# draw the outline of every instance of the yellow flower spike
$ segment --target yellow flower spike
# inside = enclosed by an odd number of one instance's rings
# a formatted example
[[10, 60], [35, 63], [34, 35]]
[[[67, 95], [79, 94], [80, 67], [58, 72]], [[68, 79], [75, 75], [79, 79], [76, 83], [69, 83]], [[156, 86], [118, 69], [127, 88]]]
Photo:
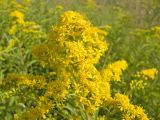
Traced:
[[123, 70], [124, 72], [125, 68], [126, 70], [128, 66], [126, 61], [122, 60], [118, 61], [115, 61], [117, 62], [110, 64], [101, 72], [103, 79], [107, 80], [108, 81], [113, 80], [117, 81], [121, 81], [120, 75], [121, 77], [122, 73]]
[[[136, 74], [138, 78], [142, 78], [141, 77], [145, 80], [154, 80], [156, 75], [158, 74], [158, 70], [154, 68], [150, 69], [146, 69], [141, 71]], [[135, 77], [136, 77], [136, 76], [135, 75]]]
[[10, 13], [10, 15], [12, 18], [16, 18], [16, 22], [21, 25], [24, 25], [25, 23], [24, 18], [24, 14], [19, 11], [14, 11]]
[[127, 119], [131, 120], [135, 120], [133, 119], [138, 118], [140, 120], [149, 120], [149, 119], [145, 113], [145, 112], [141, 107], [131, 104], [129, 100], [128, 96], [118, 93], [115, 95], [115, 99], [114, 101], [123, 113], [124, 117], [124, 120], [129, 120]]
[[12, 25], [8, 32], [10, 36], [11, 35], [14, 35], [17, 31], [17, 25], [15, 24], [13, 25]]
[[147, 69], [140, 72], [140, 74], [145, 76], [153, 80], [154, 78], [155, 80], [155, 75], [157, 75], [158, 71], [154, 68], [152, 69]]
[[[81, 64], [81, 65], [85, 62], [92, 64], [93, 64], [97, 63], [100, 57], [107, 49], [107, 45], [104, 40], [102, 36], [106, 36], [103, 34], [99, 33], [98, 28], [93, 27], [93, 25], [82, 16], [79, 13], [71, 11], [67, 11], [62, 15], [58, 26], [56, 26], [52, 27], [51, 36], [51, 38], [47, 46], [50, 53], [45, 57], [48, 57], [48, 61], [44, 61], [54, 67], [60, 64], [61, 63], [65, 66], [69, 65], [70, 63], [75, 64]], [[39, 58], [39, 61], [43, 62], [43, 58]], [[50, 47], [49, 44], [53, 44], [55, 46], [54, 47], [50, 45]], [[55, 52], [51, 51], [55, 49]], [[56, 62], [53, 62], [53, 58], [54, 60]], [[37, 57], [39, 56], [34, 56]]]

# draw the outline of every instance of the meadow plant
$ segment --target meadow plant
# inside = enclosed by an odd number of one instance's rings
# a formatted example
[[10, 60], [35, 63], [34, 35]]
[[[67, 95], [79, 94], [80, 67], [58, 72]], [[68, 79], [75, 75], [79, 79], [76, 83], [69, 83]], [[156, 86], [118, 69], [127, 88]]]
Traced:
[[[117, 93], [113, 95], [110, 87], [110, 81], [121, 81], [121, 77], [122, 73], [128, 66], [126, 61], [122, 60], [118, 61], [114, 63], [110, 64], [105, 68], [101, 70], [97, 70], [95, 65], [99, 60], [100, 58], [108, 48], [108, 44], [104, 41], [104, 37], [107, 33], [104, 31], [93, 26], [88, 20], [78, 13], [72, 11], [68, 11], [61, 15], [60, 21], [58, 25], [53, 27], [50, 34], [50, 38], [48, 42], [34, 47], [33, 52], [33, 56], [40, 62], [43, 67], [47, 67], [51, 70], [45, 76], [41, 75], [39, 76], [35, 75], [15, 74], [9, 74], [7, 78], [3, 80], [3, 86], [15, 87], [15, 94], [17, 91], [17, 86], [20, 90], [25, 89], [26, 91], [31, 90], [33, 95], [36, 99], [36, 103], [30, 106], [26, 106], [22, 113], [14, 113], [14, 119], [39, 119], [46, 118], [51, 114], [53, 118], [62, 119], [74, 119], [79, 117], [79, 119], [94, 119], [96, 111], [103, 107], [113, 106], [121, 111], [122, 115], [122, 119], [134, 119], [147, 120], [149, 119], [142, 108], [138, 106], [134, 105], [129, 102], [129, 97], [121, 93]], [[72, 109], [75, 109], [76, 113], [73, 113], [66, 110], [68, 105], [70, 105]], [[57, 111], [61, 112], [56, 115], [51, 111]], [[62, 117], [61, 114], [67, 115]], [[21, 96], [18, 98], [22, 100]], [[96, 120], [99, 116], [97, 114]], [[17, 13], [21, 16], [22, 18], [21, 14]]]
[[[147, 112], [145, 111], [146, 105], [139, 101], [144, 97], [143, 94], [147, 88], [151, 88], [152, 83], [157, 78], [158, 72], [157, 68], [152, 67], [145, 69], [140, 69], [138, 73], [134, 66], [138, 66], [142, 67], [145, 63], [141, 61], [136, 62], [132, 55], [133, 52], [126, 57], [127, 61], [123, 59], [129, 50], [126, 44], [131, 45], [125, 40], [123, 45], [120, 41], [125, 38], [126, 39], [132, 35], [132, 39], [141, 40], [132, 45], [140, 44], [145, 41], [144, 47], [146, 50], [151, 52], [158, 48], [157, 44], [160, 37], [160, 27], [156, 26], [149, 29], [135, 29], [130, 33], [125, 31], [130, 29], [128, 25], [130, 17], [119, 7], [113, 7], [117, 16], [113, 25], [113, 27], [109, 25], [104, 25], [96, 27], [85, 17], [78, 12], [70, 11], [65, 12], [58, 18], [60, 12], [66, 8], [62, 5], [50, 6], [53, 1], [42, 1], [37, 3], [37, 0], [30, 1], [30, 0], [19, 1], [13, 0], [10, 1], [0, 0], [0, 14], [2, 14], [0, 28], [0, 65], [0, 113], [1, 119], [8, 120], [14, 119], [17, 120], [48, 120], [52, 119], [77, 120], [103, 120], [107, 119], [138, 120], [149, 120], [151, 114], [147, 107]], [[92, 18], [101, 6], [96, 4], [96, 1], [92, 0], [86, 0], [88, 1], [76, 2], [75, 0], [75, 5], [78, 3], [85, 5], [77, 7], [81, 13], [85, 13]], [[107, 34], [110, 41], [109, 43], [105, 41]], [[155, 40], [153, 46], [148, 49], [148, 46], [152, 46], [152, 39]], [[93, 22], [99, 21], [98, 24], [101, 23], [100, 17]], [[126, 70], [127, 77], [122, 74]], [[136, 51], [142, 51], [141, 46]], [[147, 60], [146, 63], [151, 60], [145, 56]], [[124, 55], [123, 50], [127, 51]], [[143, 52], [143, 54], [148, 55], [148, 54]]]

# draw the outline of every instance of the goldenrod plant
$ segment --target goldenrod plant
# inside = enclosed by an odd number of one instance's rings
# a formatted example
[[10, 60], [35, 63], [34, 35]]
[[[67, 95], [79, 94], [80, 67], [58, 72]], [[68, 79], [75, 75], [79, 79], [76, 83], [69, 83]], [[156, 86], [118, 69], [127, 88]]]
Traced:
[[[0, 90], [0, 119], [5, 120], [149, 120], [151, 119], [156, 120], [160, 119], [159, 92], [160, 85], [159, 81], [160, 57], [160, 28], [158, 24], [153, 22], [156, 18], [152, 21], [147, 21], [144, 14], [141, 18], [137, 16], [139, 14], [133, 12], [132, 8], [125, 7], [128, 3], [132, 3], [131, 6], [138, 5], [138, 2], [133, 3], [125, 0], [123, 0], [123, 6], [120, 1], [108, 0], [107, 1], [101, 0], [60, 0], [0, 0]], [[156, 6], [152, 8], [151, 14], [155, 14], [159, 7], [157, 0], [154, 3], [143, 0], [146, 5], [151, 4]], [[142, 12], [148, 14], [147, 9]], [[141, 22], [136, 23], [137, 19]]]
[[[120, 76], [122, 75], [122, 71], [126, 69], [127, 65], [126, 61], [122, 60], [109, 65], [102, 70], [98, 71], [95, 66], [99, 59], [102, 54], [107, 50], [108, 46], [104, 39], [106, 32], [95, 27], [91, 23], [78, 13], [72, 11], [68, 11], [61, 15], [60, 21], [58, 25], [53, 27], [50, 34], [50, 38], [48, 42], [44, 44], [36, 46], [33, 50], [33, 56], [40, 62], [43, 67], [50, 67], [50, 72], [43, 79], [43, 76], [38, 77], [38, 76], [23, 75], [17, 74], [10, 74], [7, 78], [3, 80], [3, 86], [9, 86], [15, 87], [15, 94], [19, 93], [19, 89], [25, 88], [27, 92], [31, 90], [34, 98], [36, 99], [36, 103], [31, 103], [34, 105], [28, 106], [26, 105], [22, 113], [14, 113], [14, 119], [34, 119], [47, 118], [50, 114], [53, 118], [60, 119], [72, 119], [76, 118], [88, 120], [89, 119], [97, 119], [99, 115], [95, 116], [96, 111], [103, 107], [113, 106], [119, 108], [122, 114], [121, 118], [126, 120], [130, 119], [134, 119], [147, 120], [149, 119], [142, 108], [134, 105], [129, 102], [129, 98], [125, 94], [116, 93], [115, 95], [111, 95], [112, 92], [110, 88], [110, 81], [114, 80], [121, 81]], [[74, 113], [69, 109], [71, 109], [75, 109]], [[55, 115], [55, 111], [58, 111], [57, 115]], [[18, 99], [22, 99], [20, 95]], [[70, 108], [66, 108], [70, 106]]]

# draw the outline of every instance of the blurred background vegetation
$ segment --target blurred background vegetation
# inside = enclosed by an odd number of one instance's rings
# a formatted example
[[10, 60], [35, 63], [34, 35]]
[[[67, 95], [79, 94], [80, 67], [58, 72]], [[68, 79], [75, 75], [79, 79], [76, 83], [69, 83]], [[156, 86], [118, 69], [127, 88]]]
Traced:
[[[59, 20], [59, 16], [65, 11], [70, 10], [77, 11], [88, 18], [94, 25], [106, 29], [108, 25], [112, 27], [111, 28], [108, 35], [106, 39], [109, 44], [109, 49], [97, 65], [97, 68], [103, 68], [106, 64], [111, 63], [117, 60], [123, 59], [127, 61], [129, 65], [129, 69], [125, 73], [123, 77], [124, 81], [129, 83], [133, 78], [129, 75], [134, 73], [137, 71], [149, 68], [155, 68], [160, 70], [160, 0], [41, 0], [41, 2], [38, 0], [33, 0], [29, 3], [25, 0], [16, 0], [23, 6], [18, 9], [24, 13], [26, 21], [34, 21], [39, 27], [40, 36], [36, 37], [32, 34], [27, 34], [22, 33], [14, 36], [8, 35], [6, 31], [10, 28], [11, 21], [9, 18], [9, 13], [18, 8], [14, 8], [14, 3], [10, 2], [13, 0], [5, 0], [9, 4], [0, 5], [0, 72], [0, 79], [2, 79], [9, 73], [15, 72], [20, 73], [31, 73], [35, 74], [43, 71], [47, 72], [48, 70], [42, 68], [34, 59], [31, 54], [31, 50], [34, 45], [40, 44], [48, 40], [48, 36], [47, 35], [50, 30], [52, 25], [56, 25]], [[152, 81], [149, 86], [142, 91], [137, 91], [139, 92], [130, 96], [134, 98], [132, 102], [136, 104], [144, 107], [150, 116], [155, 120], [160, 120], [160, 76], [159, 74], [155, 81]], [[11, 98], [6, 102], [1, 99], [0, 104], [7, 105], [8, 109], [0, 107], [0, 114], [7, 114], [6, 110], [11, 110], [15, 108], [13, 106], [17, 103]], [[11, 39], [19, 40], [22, 42], [16, 42], [13, 48], [6, 52], [3, 52], [3, 50]], [[118, 91], [125, 92], [124, 84], [119, 84], [117, 88], [113, 90], [116, 92]], [[118, 84], [117, 83], [113, 83], [113, 86]]]

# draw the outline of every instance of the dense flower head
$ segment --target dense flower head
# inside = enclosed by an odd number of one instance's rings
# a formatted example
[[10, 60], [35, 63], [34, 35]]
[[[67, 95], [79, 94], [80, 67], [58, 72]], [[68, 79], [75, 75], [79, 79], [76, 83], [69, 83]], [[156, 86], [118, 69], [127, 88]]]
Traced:
[[142, 78], [146, 80], [154, 80], [156, 76], [158, 73], [157, 69], [153, 68], [151, 69], [146, 69], [139, 72], [138, 71], [136, 75], [135, 76], [135, 77]]
[[123, 94], [118, 93], [115, 95], [115, 99], [114, 102], [118, 105], [120, 109], [124, 114], [124, 119], [122, 120], [132, 120], [136, 119], [141, 120], [149, 120], [143, 109], [141, 107], [131, 104], [129, 100], [128, 96], [127, 96]]
[[[42, 98], [46, 99], [52, 97], [63, 101], [68, 96], [66, 95], [72, 94], [76, 99], [77, 104], [83, 105], [84, 109], [88, 114], [92, 115], [97, 109], [99, 107], [104, 104], [107, 104], [108, 101], [113, 101], [121, 106], [121, 110], [132, 112], [128, 107], [132, 107], [135, 111], [135, 107], [129, 103], [129, 98], [122, 94], [117, 94], [115, 100], [112, 99], [109, 81], [113, 80], [117, 81], [121, 80], [122, 71], [124, 71], [128, 66], [126, 61], [122, 60], [116, 62], [108, 65], [104, 70], [98, 71], [95, 66], [101, 56], [107, 49], [107, 45], [104, 41], [104, 37], [106, 34], [106, 32], [93, 26], [91, 23], [78, 13], [72, 11], [68, 11], [63, 14], [58, 25], [53, 27], [50, 36], [50, 40], [46, 43], [38, 46], [33, 49], [33, 54], [41, 63], [45, 67], [49, 67], [53, 69], [53, 73], [58, 77], [54, 79], [61, 78], [57, 80], [49, 83], [48, 88], [46, 92]], [[66, 81], [68, 78], [69, 82]], [[133, 115], [134, 117], [138, 115]], [[55, 98], [54, 96], [57, 94]]]
[[[45, 50], [48, 58], [48, 62], [44, 64], [50, 64], [48, 65], [54, 66], [58, 64], [62, 64], [65, 66], [69, 64], [81, 64], [84, 62], [86, 62], [90, 64], [94, 64], [97, 63], [100, 57], [107, 49], [107, 45], [104, 40], [105, 32], [93, 26], [93, 25], [77, 12], [67, 11], [69, 12], [66, 12], [62, 15], [58, 26], [54, 26], [52, 29], [50, 42], [46, 45], [47, 49]], [[35, 54], [40, 54], [35, 49], [34, 53], [42, 63], [44, 58], [37, 55]], [[49, 44], [51, 44], [53, 45], [49, 45]]]
[[120, 60], [118, 61], [117, 61], [108, 65], [104, 70], [103, 69], [101, 73], [103, 77], [103, 79], [104, 79], [108, 81], [113, 80], [117, 81], [121, 81], [122, 70], [123, 72], [126, 68], [127, 70], [128, 65], [126, 61], [124, 60]]
[[23, 25], [25, 23], [24, 20], [24, 14], [21, 12], [16, 10], [16, 11], [11, 12], [10, 15], [11, 17], [15, 18], [17, 23]]
[[33, 33], [40, 33], [40, 26], [35, 23], [36, 22], [30, 21], [26, 21], [25, 18], [24, 14], [21, 12], [17, 10], [13, 11], [10, 13], [11, 22], [11, 26], [9, 30], [8, 31], [9, 35], [14, 35], [19, 31], [26, 33], [24, 34]]
[[[41, 119], [41, 116], [45, 118], [45, 114], [52, 111], [51, 109], [64, 111], [71, 104], [67, 100], [72, 100], [74, 104], [74, 108], [78, 110], [78, 115], [83, 110], [88, 116], [93, 116], [97, 109], [104, 105], [109, 105], [111, 104], [117, 106], [124, 114], [124, 118], [128, 120], [127, 118], [133, 119], [138, 118], [142, 120], [148, 120], [142, 108], [135, 106], [131, 104], [129, 99], [126, 95], [118, 93], [113, 98], [110, 84], [110, 80], [121, 81], [121, 77], [122, 73], [128, 66], [126, 60], [120, 60], [116, 62], [109, 64], [105, 69], [99, 70], [94, 66], [99, 62], [100, 57], [104, 54], [108, 47], [108, 46], [104, 39], [107, 32], [103, 30], [93, 26], [87, 19], [78, 13], [72, 11], [68, 11], [62, 14], [58, 25], [52, 27], [49, 40], [44, 43], [33, 48], [33, 56], [40, 62], [42, 66], [47, 68], [43, 76], [39, 75], [10, 74], [4, 81], [4, 85], [9, 84], [19, 88], [24, 87], [28, 88], [34, 91], [38, 102], [34, 107], [30, 107], [19, 116], [18, 115], [17, 119]], [[13, 35], [18, 31], [18, 27], [19, 29], [26, 33], [35, 33], [38, 27], [34, 22], [24, 21], [24, 16], [21, 12], [15, 11], [11, 13], [11, 17], [16, 18], [12, 25], [10, 30], [10, 34]], [[106, 30], [111, 29], [107, 26]], [[104, 119], [103, 117], [100, 119]]]
[[[53, 27], [51, 33], [51, 37], [48, 43], [37, 46], [33, 51], [33, 55], [40, 61], [42, 65], [46, 67], [48, 66], [52, 68], [56, 71], [57, 76], [62, 76], [68, 73], [68, 76], [71, 81], [71, 86], [75, 89], [75, 94], [79, 100], [80, 103], [84, 105], [85, 109], [91, 113], [92, 113], [102, 104], [103, 100], [107, 100], [110, 96], [111, 98], [110, 91], [110, 86], [108, 82], [104, 83], [101, 78], [99, 71], [95, 68], [94, 64], [96, 64], [101, 56], [107, 49], [107, 45], [104, 39], [106, 32], [95, 27], [87, 20], [83, 16], [76, 12], [68, 11], [63, 14], [58, 25]], [[56, 88], [57, 84], [61, 84], [62, 80], [54, 81], [55, 87], [55, 91], [62, 87]], [[69, 71], [64, 73], [63, 75], [61, 71]]]

